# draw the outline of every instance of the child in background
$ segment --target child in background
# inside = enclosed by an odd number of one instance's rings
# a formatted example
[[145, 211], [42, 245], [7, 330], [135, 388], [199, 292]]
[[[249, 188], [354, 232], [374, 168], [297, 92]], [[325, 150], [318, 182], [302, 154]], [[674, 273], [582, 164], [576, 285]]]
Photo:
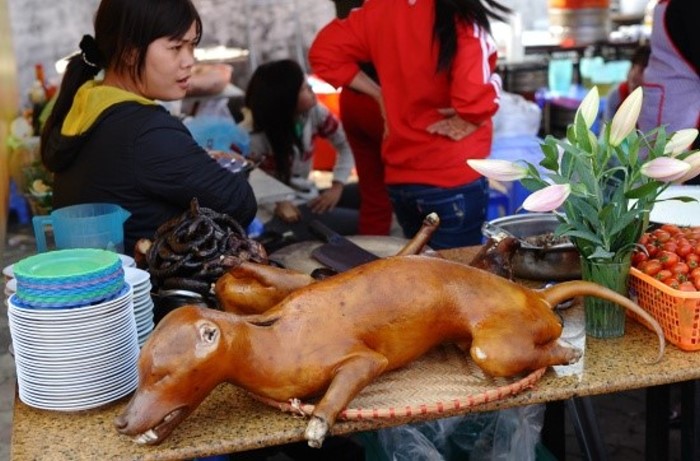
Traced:
[[[349, 235], [357, 233], [358, 211], [359, 201], [356, 184], [346, 185], [354, 165], [351, 150], [340, 122], [326, 107], [318, 102], [299, 64], [292, 60], [277, 60], [260, 65], [253, 74], [247, 89], [245, 101], [253, 119], [250, 146], [250, 158], [259, 162], [262, 169], [294, 189], [296, 193], [294, 199], [276, 203], [272, 218], [265, 226], [266, 231], [285, 234], [292, 230], [296, 242], [314, 238], [308, 229], [309, 222], [316, 219], [340, 234]], [[337, 151], [331, 187], [320, 192], [310, 177], [313, 164], [313, 149], [316, 136], [327, 138]]]
[[628, 95], [643, 83], [643, 79], [644, 71], [648, 64], [650, 53], [650, 47], [647, 45], [641, 45], [635, 51], [631, 59], [631, 67], [627, 75], [627, 79], [614, 89], [609, 92], [606, 103], [605, 116], [605, 120], [611, 120], [622, 102], [625, 100]]

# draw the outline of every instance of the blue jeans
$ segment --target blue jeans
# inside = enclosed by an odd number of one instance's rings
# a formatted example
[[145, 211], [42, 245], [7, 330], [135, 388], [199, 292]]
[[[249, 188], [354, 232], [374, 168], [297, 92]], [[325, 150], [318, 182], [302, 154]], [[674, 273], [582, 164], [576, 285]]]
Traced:
[[392, 185], [388, 187], [395, 214], [406, 238], [412, 238], [421, 227], [424, 217], [432, 212], [437, 213], [440, 219], [440, 225], [431, 238], [429, 245], [434, 249], [442, 249], [476, 245], [482, 242], [481, 226], [485, 219], [488, 202], [488, 184], [486, 178], [481, 178], [469, 184], [452, 188], [441, 188], [432, 186], [411, 184], [403, 185]]

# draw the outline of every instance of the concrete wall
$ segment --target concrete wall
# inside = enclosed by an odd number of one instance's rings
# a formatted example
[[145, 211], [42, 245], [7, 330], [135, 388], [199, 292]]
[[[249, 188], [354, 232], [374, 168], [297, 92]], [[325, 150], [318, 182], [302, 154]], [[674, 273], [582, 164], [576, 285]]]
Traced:
[[[263, 60], [292, 56], [297, 34], [295, 4], [303, 42], [308, 45], [319, 28], [329, 21], [334, 15], [333, 1], [315, 0], [194, 0], [203, 20], [204, 30], [202, 45], [222, 45], [247, 48], [249, 40]], [[82, 35], [93, 32], [92, 19], [100, 0], [3, 0], [8, 3], [14, 47], [19, 73], [21, 93], [25, 100], [27, 90], [33, 79], [33, 71], [35, 63], [43, 63], [49, 79], [57, 79], [53, 62], [75, 51]]]
[[[291, 56], [296, 57], [295, 46], [298, 38], [306, 48], [319, 29], [335, 16], [334, 3], [329, 0], [194, 0], [203, 20], [204, 26], [203, 45], [223, 45], [245, 48], [251, 47], [258, 53], [259, 62]], [[91, 19], [100, 0], [4, 0], [8, 6], [15, 52], [19, 74], [21, 96], [26, 100], [26, 92], [33, 79], [34, 64], [42, 62], [49, 78], [57, 78], [54, 68], [54, 61], [75, 51], [82, 35], [93, 31]], [[522, 14], [524, 28], [538, 27], [546, 18], [547, 0], [501, 0], [505, 4], [514, 8]]]

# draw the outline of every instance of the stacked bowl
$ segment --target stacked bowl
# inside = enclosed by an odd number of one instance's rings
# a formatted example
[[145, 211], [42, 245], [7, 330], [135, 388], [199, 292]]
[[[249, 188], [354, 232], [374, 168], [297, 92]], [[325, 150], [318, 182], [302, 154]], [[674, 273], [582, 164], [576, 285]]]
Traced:
[[27, 258], [13, 265], [17, 291], [8, 298], [8, 315], [17, 372], [19, 397], [25, 404], [38, 408], [62, 411], [78, 411], [101, 406], [121, 398], [135, 389], [138, 380], [136, 364], [139, 351], [138, 337], [133, 304], [133, 289], [125, 280], [122, 262], [116, 253], [94, 249], [71, 249], [45, 253]]

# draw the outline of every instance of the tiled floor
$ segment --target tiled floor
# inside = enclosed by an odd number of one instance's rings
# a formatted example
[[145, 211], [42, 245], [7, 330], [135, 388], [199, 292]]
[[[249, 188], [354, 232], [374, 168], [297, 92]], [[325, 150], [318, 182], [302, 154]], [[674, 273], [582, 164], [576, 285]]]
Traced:
[[[592, 397], [592, 399], [610, 459], [624, 461], [640, 461], [644, 459], [644, 391], [640, 390]], [[13, 360], [7, 352], [10, 341], [5, 305], [0, 316], [0, 461], [10, 460], [11, 424], [15, 390], [15, 370]], [[29, 226], [19, 226], [12, 221], [5, 251], [0, 262], [2, 268], [34, 252], [35, 247]], [[584, 459], [578, 446], [570, 421], [566, 422], [566, 460], [580, 460]], [[678, 431], [672, 431], [669, 461], [680, 460], [680, 439]], [[0, 281], [0, 292], [4, 287]]]

